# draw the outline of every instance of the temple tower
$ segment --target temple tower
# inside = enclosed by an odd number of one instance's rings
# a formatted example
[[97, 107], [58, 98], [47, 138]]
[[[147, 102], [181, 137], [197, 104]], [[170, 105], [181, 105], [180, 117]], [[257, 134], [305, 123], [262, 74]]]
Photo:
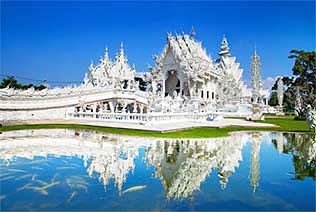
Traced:
[[259, 103], [260, 99], [260, 90], [262, 90], [261, 74], [260, 71], [261, 66], [260, 62], [260, 58], [257, 54], [255, 49], [253, 54], [251, 58], [251, 75], [252, 93], [252, 98], [254, 103]]
[[220, 50], [219, 54], [221, 57], [225, 57], [230, 56], [230, 48], [229, 48], [226, 36], [224, 34], [223, 39], [221, 45], [221, 52]]

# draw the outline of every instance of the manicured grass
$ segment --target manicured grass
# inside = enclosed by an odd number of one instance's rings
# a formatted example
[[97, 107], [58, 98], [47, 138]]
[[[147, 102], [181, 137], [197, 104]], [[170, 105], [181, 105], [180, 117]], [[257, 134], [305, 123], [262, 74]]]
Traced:
[[23, 130], [26, 129], [55, 129], [59, 128], [91, 130], [102, 132], [124, 135], [135, 136], [150, 137], [173, 138], [201, 138], [222, 137], [227, 136], [230, 132], [237, 131], [278, 131], [299, 132], [303, 132], [310, 133], [307, 125], [305, 121], [298, 120], [294, 120], [293, 117], [288, 118], [284, 117], [280, 118], [269, 118], [264, 121], [259, 121], [263, 123], [268, 123], [275, 124], [281, 127], [247, 127], [233, 126], [221, 128], [195, 128], [173, 132], [162, 133], [138, 130], [134, 130], [113, 128], [108, 128], [92, 126], [69, 124], [44, 124], [28, 125], [24, 125], [2, 126], [1, 131]]
[[23, 125], [3, 126], [2, 131], [22, 130], [27, 129], [57, 129], [61, 128], [62, 129], [66, 128], [67, 129], [75, 129], [92, 130], [96, 131], [116, 134], [134, 136], [150, 137], [173, 138], [199, 138], [218, 137], [222, 137], [227, 136], [230, 131], [225, 130], [227, 129], [209, 128], [196, 128], [184, 130], [173, 132], [168, 132], [164, 133], [138, 130], [125, 129], [111, 128], [92, 126], [83, 125], [67, 124], [37, 124], [35, 125]]
[[309, 132], [309, 129], [307, 124], [305, 120], [294, 120], [294, 117], [284, 117], [280, 118], [268, 118], [264, 121], [259, 121], [261, 122], [274, 124], [280, 126], [280, 129], [276, 131], [281, 131], [300, 132]]

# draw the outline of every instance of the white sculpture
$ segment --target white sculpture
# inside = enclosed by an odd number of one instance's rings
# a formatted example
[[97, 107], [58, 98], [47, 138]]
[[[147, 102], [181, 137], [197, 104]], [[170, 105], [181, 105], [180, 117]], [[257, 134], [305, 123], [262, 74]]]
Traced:
[[278, 103], [281, 108], [283, 105], [283, 99], [284, 95], [283, 88], [284, 84], [283, 83], [282, 77], [278, 79], [277, 90]]
[[316, 132], [316, 111], [312, 109], [311, 105], [308, 105], [307, 108], [306, 116], [306, 120], [310, 130], [314, 132]]
[[84, 81], [84, 85], [87, 85], [89, 81], [88, 74], [86, 72], [83, 80]]

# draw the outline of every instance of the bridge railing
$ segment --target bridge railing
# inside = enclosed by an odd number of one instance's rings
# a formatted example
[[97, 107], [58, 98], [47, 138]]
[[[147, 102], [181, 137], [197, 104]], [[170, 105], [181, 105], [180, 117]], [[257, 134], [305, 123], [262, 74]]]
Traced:
[[83, 112], [71, 112], [67, 114], [67, 118], [70, 119], [94, 120], [103, 121], [109, 121], [129, 123], [138, 123], [142, 124], [158, 122], [169, 122], [182, 120], [205, 121], [211, 121], [216, 119], [221, 114], [213, 113], [148, 113], [144, 114], [138, 113], [103, 113]]
[[77, 113], [69, 113], [67, 114], [67, 118], [82, 119], [98, 120], [111, 121], [134, 122], [147, 122], [148, 120], [148, 116], [147, 114], [127, 113], [101, 113], [83, 112], [79, 112]]

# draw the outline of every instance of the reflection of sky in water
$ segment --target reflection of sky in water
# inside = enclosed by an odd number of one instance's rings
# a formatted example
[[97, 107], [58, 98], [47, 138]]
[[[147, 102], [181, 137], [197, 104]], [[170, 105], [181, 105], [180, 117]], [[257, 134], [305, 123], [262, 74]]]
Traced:
[[67, 130], [30, 130], [27, 131], [6, 132], [0, 136], [0, 156], [1, 210], [315, 210], [315, 163], [316, 147], [315, 136], [309, 136], [300, 134], [260, 133], [233, 133], [230, 137], [211, 139], [155, 139], [117, 136], [107, 134]]

